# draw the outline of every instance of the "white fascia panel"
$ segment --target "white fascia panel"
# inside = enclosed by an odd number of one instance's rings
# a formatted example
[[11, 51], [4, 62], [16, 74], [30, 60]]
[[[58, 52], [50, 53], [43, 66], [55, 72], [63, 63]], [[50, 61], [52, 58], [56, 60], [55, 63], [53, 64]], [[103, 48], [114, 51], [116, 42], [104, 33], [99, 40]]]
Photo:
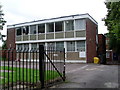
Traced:
[[28, 43], [32, 43], [45, 42], [51, 42], [64, 41], [75, 41], [82, 40], [86, 40], [86, 37], [82, 37], [78, 38], [68, 38], [60, 39], [56, 39], [44, 40], [37, 40], [25, 41], [16, 41], [16, 44]]

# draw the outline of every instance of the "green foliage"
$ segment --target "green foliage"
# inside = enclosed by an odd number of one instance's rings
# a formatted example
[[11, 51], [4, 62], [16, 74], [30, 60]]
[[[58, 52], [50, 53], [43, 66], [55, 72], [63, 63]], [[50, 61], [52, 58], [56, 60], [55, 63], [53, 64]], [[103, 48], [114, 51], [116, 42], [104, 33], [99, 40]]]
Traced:
[[3, 30], [3, 26], [4, 26], [6, 22], [3, 17], [4, 15], [2, 10], [2, 6], [0, 4], [0, 30]]
[[[9, 81], [10, 84], [12, 81], [16, 83], [17, 81], [21, 81], [22, 83], [22, 81], [30, 83], [36, 83], [40, 80], [39, 69], [35, 69], [25, 68], [12, 67], [4, 66], [0, 66], [0, 70], [4, 70], [2, 71], [7, 70], [13, 71], [14, 72], [9, 72], [9, 77], [8, 75], [8, 72], [1, 72], [0, 76], [4, 77], [4, 76], [6, 77], [0, 80], [0, 84], [7, 84], [8, 82]], [[48, 80], [54, 79], [59, 77], [59, 75], [56, 71], [48, 70], [46, 71], [45, 72], [45, 81], [50, 81]], [[8, 80], [8, 76], [9, 78], [9, 80]]]
[[120, 53], [120, 2], [107, 2], [105, 3], [108, 10], [108, 14], [107, 15], [105, 20], [104, 18], [105, 24], [107, 27], [109, 31], [109, 36], [110, 40], [109, 45], [111, 50], [112, 49], [118, 53]]
[[6, 49], [7, 47], [6, 41], [4, 41], [2, 47], [2, 49]]

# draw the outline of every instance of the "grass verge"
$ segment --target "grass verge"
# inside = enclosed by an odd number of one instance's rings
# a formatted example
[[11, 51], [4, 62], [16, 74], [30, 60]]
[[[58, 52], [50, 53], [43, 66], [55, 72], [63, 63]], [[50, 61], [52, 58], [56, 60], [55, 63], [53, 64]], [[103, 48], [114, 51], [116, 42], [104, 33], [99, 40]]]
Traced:
[[[38, 82], [40, 79], [40, 71], [37, 69], [24, 68], [12, 67], [4, 66], [6, 67], [2, 66], [0, 68], [0, 77], [4, 77], [5, 78], [1, 78], [0, 83], [1, 84], [7, 84], [9, 82], [10, 83], [14, 82], [15, 83], [19, 81], [20, 82], [21, 82], [35, 83]], [[57, 78], [58, 77], [59, 77], [58, 73], [56, 71], [48, 70], [46, 71], [45, 72], [45, 81], [46, 81]], [[9, 69], [9, 74], [8, 72]]]

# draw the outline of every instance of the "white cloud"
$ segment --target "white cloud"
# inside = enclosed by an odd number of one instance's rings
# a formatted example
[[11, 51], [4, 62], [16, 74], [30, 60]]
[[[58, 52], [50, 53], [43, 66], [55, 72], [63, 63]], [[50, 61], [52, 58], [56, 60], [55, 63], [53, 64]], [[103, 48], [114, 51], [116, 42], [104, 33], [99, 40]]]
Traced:
[[5, 13], [5, 19], [8, 21], [7, 24], [11, 24], [23, 22], [36, 20], [48, 18], [63, 16], [75, 14], [79, 14], [88, 13], [98, 22], [99, 26], [99, 33], [103, 33], [107, 32], [107, 30], [105, 26], [103, 21], [101, 21], [105, 16], [107, 12], [106, 8], [104, 4], [104, 0], [4, 0], [2, 1], [3, 5], [3, 9]]

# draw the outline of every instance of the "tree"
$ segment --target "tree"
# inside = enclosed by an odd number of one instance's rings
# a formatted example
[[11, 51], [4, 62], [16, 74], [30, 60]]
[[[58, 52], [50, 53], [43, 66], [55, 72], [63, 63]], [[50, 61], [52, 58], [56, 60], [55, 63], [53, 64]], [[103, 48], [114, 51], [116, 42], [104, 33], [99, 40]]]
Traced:
[[105, 3], [108, 13], [105, 19], [104, 18], [105, 24], [107, 27], [109, 32], [109, 36], [108, 34], [110, 41], [109, 40], [109, 45], [110, 47], [108, 48], [112, 49], [119, 54], [120, 54], [120, 1], [118, 2], [107, 2]]
[[2, 49], [6, 49], [7, 47], [6, 41], [4, 41], [2, 45]]
[[[0, 32], [2, 30], [3, 30], [3, 26], [4, 26], [6, 22], [3, 18], [4, 15], [2, 11], [2, 6], [0, 5]], [[5, 35], [2, 35], [1, 32], [0, 33], [0, 41], [1, 39], [3, 43], [4, 41], [3, 37], [5, 37]]]
[[4, 26], [6, 22], [3, 17], [4, 15], [2, 10], [2, 6], [0, 4], [0, 30], [3, 30], [3, 26]]

